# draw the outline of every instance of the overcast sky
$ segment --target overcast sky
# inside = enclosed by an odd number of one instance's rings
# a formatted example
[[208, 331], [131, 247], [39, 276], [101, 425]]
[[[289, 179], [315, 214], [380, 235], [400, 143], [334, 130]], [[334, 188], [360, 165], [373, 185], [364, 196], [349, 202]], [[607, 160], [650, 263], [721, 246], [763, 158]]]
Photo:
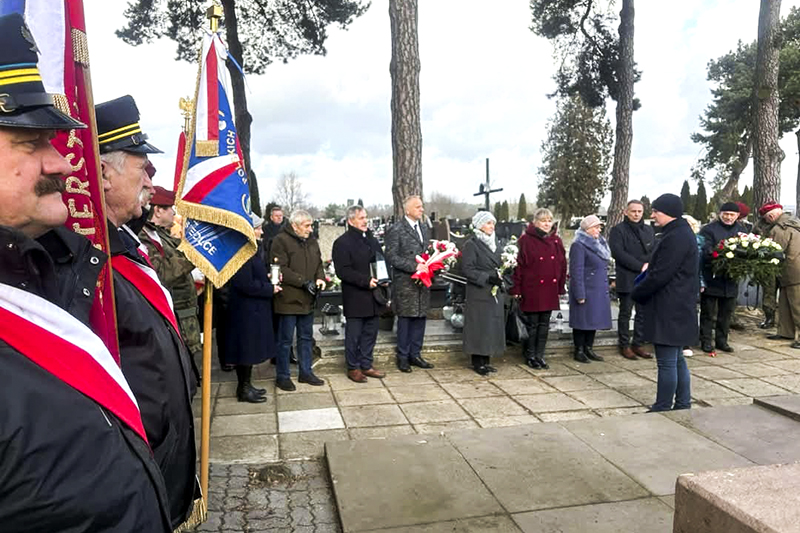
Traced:
[[[469, 200], [484, 178], [485, 158], [490, 157], [492, 184], [506, 189], [500, 198], [515, 202], [521, 192], [535, 199], [540, 161], [540, 147], [555, 103], [546, 97], [553, 89], [554, 62], [550, 43], [531, 33], [529, 0], [419, 0], [419, 19], [424, 191], [438, 191]], [[259, 179], [262, 203], [271, 199], [280, 174], [295, 171], [315, 204], [343, 203], [349, 198], [363, 198], [365, 204], [391, 203], [390, 30], [387, 0], [372, 0], [372, 7], [345, 31], [331, 28], [326, 57], [305, 57], [269, 67], [264, 75], [248, 77], [250, 111], [253, 116], [252, 160]], [[630, 185], [631, 198], [647, 194], [652, 199], [664, 192], [678, 193], [701, 151], [689, 138], [698, 128], [698, 117], [711, 100], [706, 63], [735, 47], [737, 40], [754, 41], [757, 35], [759, 1], [750, 0], [673, 0], [669, 2], [638, 2], [635, 18], [635, 56], [643, 77], [634, 89], [643, 106], [634, 115], [634, 135]], [[182, 122], [177, 100], [182, 96], [193, 95], [198, 66], [174, 61], [175, 47], [169, 40], [134, 48], [125, 44], [112, 33], [124, 25], [124, 1], [84, 0], [95, 97], [97, 103], [125, 94], [133, 95], [142, 114], [141, 124], [153, 143], [167, 153], [152, 158], [158, 169], [155, 184], [172, 185], [177, 139]], [[798, 157], [795, 136], [788, 134], [781, 143], [784, 150], [782, 201], [794, 204]], [[743, 176], [741, 187], [752, 181], [752, 162]], [[783, 0], [782, 15], [800, 0]], [[608, 116], [613, 120], [613, 103]]]

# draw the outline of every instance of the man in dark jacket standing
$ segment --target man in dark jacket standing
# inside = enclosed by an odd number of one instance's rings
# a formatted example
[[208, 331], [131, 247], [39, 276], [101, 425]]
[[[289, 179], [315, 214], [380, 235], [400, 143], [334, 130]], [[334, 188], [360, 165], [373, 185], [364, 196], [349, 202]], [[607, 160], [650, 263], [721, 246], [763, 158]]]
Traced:
[[728, 341], [728, 337], [732, 316], [735, 309], [739, 282], [725, 275], [715, 275], [712, 268], [712, 253], [721, 241], [737, 235], [746, 230], [737, 221], [740, 213], [737, 204], [733, 202], [727, 202], [720, 207], [717, 219], [702, 228], [700, 234], [704, 239], [703, 249], [704, 259], [703, 276], [706, 286], [701, 296], [700, 333], [701, 348], [704, 352], [713, 353], [715, 348], [727, 352], [734, 352]]
[[[56, 531], [131, 533], [145, 531], [170, 533], [169, 509], [162, 476], [150, 452], [139, 412], [129, 386], [111, 354], [87, 324], [99, 272], [107, 258], [84, 237], [62, 228], [68, 213], [61, 196], [65, 176], [72, 174], [71, 164], [49, 143], [55, 131], [86, 127], [56, 109], [43, 86], [37, 67], [36, 45], [20, 14], [0, 16], [0, 71], [5, 75], [0, 113], [0, 341], [0, 456], [0, 529], [11, 532]], [[13, 78], [24, 64], [26, 77]]]
[[289, 354], [295, 332], [297, 333], [298, 382], [316, 386], [324, 385], [324, 381], [313, 374], [311, 365], [313, 336], [314, 306], [317, 292], [325, 287], [325, 279], [320, 250], [318, 242], [312, 235], [312, 218], [309, 213], [303, 210], [296, 210], [290, 216], [290, 223], [273, 240], [270, 253], [271, 263], [280, 265], [282, 291], [274, 297], [274, 312], [279, 315], [276, 386], [286, 391], [295, 391], [296, 387], [291, 379], [289, 364]]
[[124, 225], [142, 216], [141, 196], [146, 187], [153, 188], [147, 170], [147, 154], [161, 152], [149, 143], [138, 122], [139, 112], [132, 97], [125, 96], [96, 106], [97, 127], [108, 223], [122, 370], [138, 400], [145, 429], [155, 457], [164, 476], [169, 497], [173, 530], [190, 521], [194, 522], [203, 509], [195, 474], [196, 453], [191, 399], [196, 391], [188, 351], [180, 336], [178, 324], [168, 291], [160, 283], [145, 254], [143, 247], [136, 234]]
[[633, 342], [630, 342], [630, 319], [634, 303], [631, 297], [635, 277], [647, 269], [655, 238], [654, 229], [643, 221], [643, 204], [638, 199], [628, 201], [625, 220], [612, 228], [609, 235], [609, 246], [616, 265], [616, 290], [619, 301], [618, 330], [618, 346], [621, 355], [629, 359], [634, 359], [638, 356], [644, 358], [652, 358], [651, 354], [645, 351], [642, 346], [646, 342], [643, 336], [644, 317], [642, 306], [635, 304], [636, 313], [634, 321]]
[[345, 342], [347, 374], [351, 380], [360, 383], [366, 382], [368, 377], [382, 379], [386, 375], [373, 368], [373, 353], [378, 331], [378, 317], [381, 307], [375, 298], [374, 290], [378, 290], [378, 283], [387, 281], [388, 274], [380, 245], [367, 226], [367, 214], [364, 208], [356, 205], [347, 208], [347, 231], [334, 242], [332, 250], [332, 257], [337, 276], [342, 280], [342, 294], [345, 319]]
[[695, 236], [686, 220], [682, 218], [683, 206], [679, 196], [665, 193], [652, 203], [652, 217], [656, 225], [662, 228], [661, 236], [652, 254], [648, 268], [634, 287], [631, 295], [634, 301], [644, 306], [644, 336], [654, 344], [658, 370], [657, 394], [655, 402], [649, 411], [659, 411], [689, 409], [691, 400], [690, 374], [682, 352], [683, 346], [694, 345], [697, 340], [696, 299], [699, 289], [699, 279], [697, 273], [697, 246]]
[[397, 317], [397, 366], [401, 372], [411, 372], [410, 364], [422, 368], [433, 368], [432, 364], [423, 359], [421, 355], [427, 316], [430, 303], [430, 290], [410, 277], [426, 267], [415, 260], [416, 256], [422, 254], [428, 246], [430, 229], [423, 219], [424, 215], [423, 203], [419, 196], [412, 196], [404, 201], [405, 217], [393, 225], [388, 231], [385, 238], [385, 246], [388, 263], [392, 266], [392, 307]]

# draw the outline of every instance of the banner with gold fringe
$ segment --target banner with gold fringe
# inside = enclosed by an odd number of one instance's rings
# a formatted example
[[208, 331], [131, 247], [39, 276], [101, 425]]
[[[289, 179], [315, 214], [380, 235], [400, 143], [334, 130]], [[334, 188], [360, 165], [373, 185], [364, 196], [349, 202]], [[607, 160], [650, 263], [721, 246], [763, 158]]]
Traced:
[[225, 65], [228, 53], [218, 34], [209, 32], [204, 36], [199, 77], [197, 81], [194, 111], [188, 135], [176, 198], [177, 209], [184, 218], [183, 238], [179, 247], [216, 287], [223, 286], [255, 252], [257, 247], [250, 214], [250, 199], [247, 175], [234, 122], [234, 115], [228, 96], [231, 92], [229, 74]]

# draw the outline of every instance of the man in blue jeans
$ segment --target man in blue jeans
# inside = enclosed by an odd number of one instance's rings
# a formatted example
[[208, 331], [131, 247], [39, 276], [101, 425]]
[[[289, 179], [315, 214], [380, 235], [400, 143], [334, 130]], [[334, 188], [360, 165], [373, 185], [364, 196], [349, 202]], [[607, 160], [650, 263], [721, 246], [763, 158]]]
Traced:
[[644, 337], [654, 344], [658, 370], [657, 397], [649, 412], [689, 409], [691, 405], [690, 374], [682, 352], [684, 346], [696, 345], [698, 338], [698, 326], [696, 304], [699, 292], [698, 253], [695, 236], [686, 220], [682, 218], [683, 206], [679, 197], [672, 194], [663, 194], [652, 203], [652, 217], [656, 225], [662, 228], [661, 237], [653, 252], [648, 268], [638, 277], [632, 293], [633, 300], [645, 307]]
[[289, 364], [289, 353], [294, 335], [297, 330], [297, 355], [299, 370], [298, 382], [319, 386], [324, 384], [323, 380], [314, 375], [311, 366], [311, 355], [313, 338], [314, 304], [316, 292], [325, 286], [324, 275], [320, 249], [317, 241], [312, 235], [312, 219], [308, 211], [298, 210], [291, 213], [289, 223], [273, 239], [270, 251], [270, 264], [279, 264], [281, 272], [281, 286], [283, 290], [274, 296], [274, 312], [279, 315], [278, 338], [277, 373], [276, 386], [284, 391], [293, 391], [297, 389], [291, 379]]

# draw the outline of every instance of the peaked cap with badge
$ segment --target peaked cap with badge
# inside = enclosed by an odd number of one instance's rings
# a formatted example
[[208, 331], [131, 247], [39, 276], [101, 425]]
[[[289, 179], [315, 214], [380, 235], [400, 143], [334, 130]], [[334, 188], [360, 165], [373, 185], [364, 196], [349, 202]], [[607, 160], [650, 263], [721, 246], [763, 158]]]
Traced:
[[63, 130], [87, 128], [84, 124], [70, 117], [56, 108], [53, 95], [46, 92], [38, 67], [39, 51], [32, 34], [21, 15], [16, 13], [0, 17], [0, 60], [0, 127]]
[[143, 132], [139, 123], [140, 113], [132, 96], [127, 95], [99, 104], [95, 108], [98, 132], [98, 140], [100, 152], [105, 153], [116, 151], [124, 151], [139, 154], [164, 153], [159, 149], [147, 142], [148, 136]]

